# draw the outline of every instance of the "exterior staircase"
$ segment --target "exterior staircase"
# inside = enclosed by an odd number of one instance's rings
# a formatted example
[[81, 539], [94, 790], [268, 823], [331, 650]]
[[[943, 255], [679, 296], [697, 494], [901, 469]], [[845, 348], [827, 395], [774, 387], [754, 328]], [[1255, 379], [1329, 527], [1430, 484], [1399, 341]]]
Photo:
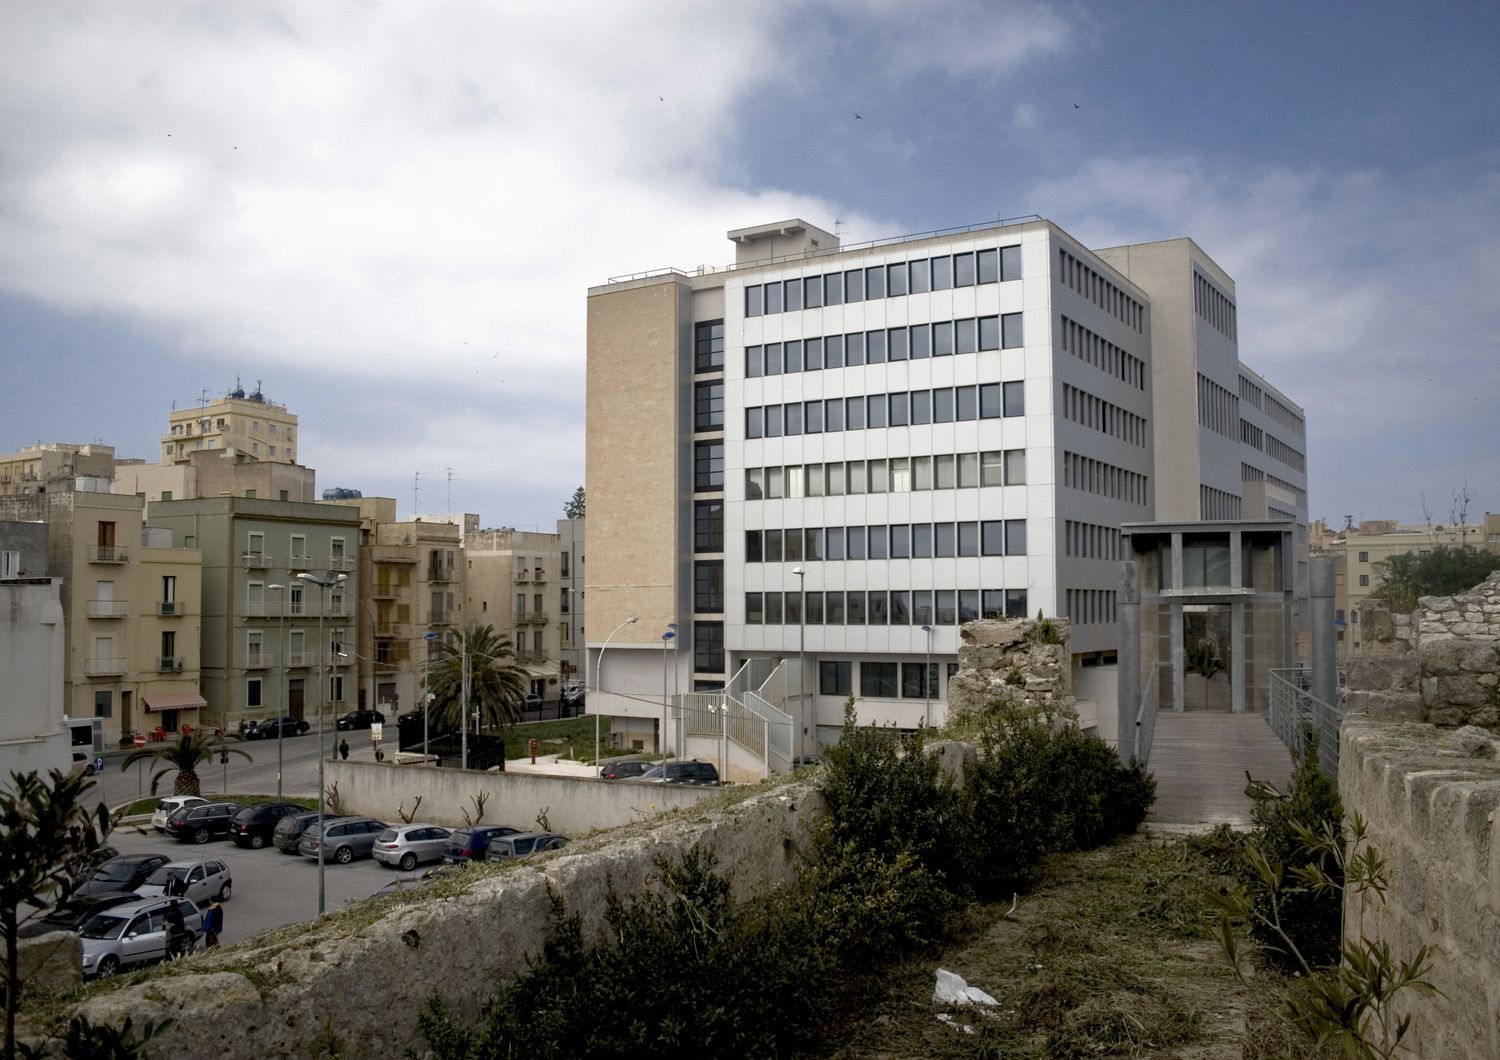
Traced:
[[785, 674], [781, 659], [752, 659], [745, 662], [722, 691], [678, 694], [672, 701], [683, 755], [718, 763], [723, 779], [757, 779], [791, 770], [793, 720], [781, 706], [786, 699]]

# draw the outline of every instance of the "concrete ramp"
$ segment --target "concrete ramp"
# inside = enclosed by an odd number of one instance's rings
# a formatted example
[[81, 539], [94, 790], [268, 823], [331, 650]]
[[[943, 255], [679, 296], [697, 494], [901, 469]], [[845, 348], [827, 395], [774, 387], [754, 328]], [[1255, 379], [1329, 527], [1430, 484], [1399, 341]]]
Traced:
[[1146, 826], [1175, 831], [1206, 831], [1223, 822], [1237, 828], [1249, 828], [1252, 801], [1245, 793], [1247, 769], [1257, 780], [1267, 780], [1284, 790], [1293, 768], [1289, 751], [1272, 732], [1263, 713], [1200, 711], [1181, 713], [1162, 711], [1157, 716], [1149, 766], [1157, 781], [1156, 802], [1146, 820]]

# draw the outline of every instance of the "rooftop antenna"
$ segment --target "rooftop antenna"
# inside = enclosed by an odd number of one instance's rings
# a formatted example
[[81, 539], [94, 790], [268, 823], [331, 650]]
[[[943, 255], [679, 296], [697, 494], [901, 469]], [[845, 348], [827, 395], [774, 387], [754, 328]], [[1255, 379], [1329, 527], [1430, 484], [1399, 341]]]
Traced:
[[413, 512], [413, 518], [420, 512], [419, 499], [420, 471], [416, 471], [414, 477], [413, 499], [414, 497]]
[[841, 228], [846, 222], [842, 219], [835, 219], [835, 230], [834, 234], [837, 236], [841, 235]]
[[453, 477], [453, 470], [450, 465], [447, 469], [447, 490], [446, 509], [450, 516], [453, 510], [451, 499], [451, 489]]
[[1353, 523], [1353, 516], [1349, 514], [1345, 514], [1345, 524], [1344, 529], [1347, 530], [1352, 529]]

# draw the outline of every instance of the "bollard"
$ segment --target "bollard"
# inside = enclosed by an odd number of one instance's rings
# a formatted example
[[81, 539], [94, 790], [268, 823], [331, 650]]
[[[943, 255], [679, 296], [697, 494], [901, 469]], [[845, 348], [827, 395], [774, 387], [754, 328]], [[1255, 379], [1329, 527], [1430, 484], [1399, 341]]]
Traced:
[[536, 764], [538, 747], [537, 739], [533, 738], [528, 740], [531, 764]]

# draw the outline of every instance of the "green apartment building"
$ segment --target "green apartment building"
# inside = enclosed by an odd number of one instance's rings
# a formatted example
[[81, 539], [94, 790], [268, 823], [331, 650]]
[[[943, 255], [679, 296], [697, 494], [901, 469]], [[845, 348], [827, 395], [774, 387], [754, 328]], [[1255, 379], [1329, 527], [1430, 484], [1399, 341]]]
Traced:
[[[356, 693], [359, 512], [344, 505], [225, 496], [150, 503], [150, 525], [171, 529], [174, 546], [197, 549], [202, 555], [202, 634], [201, 693], [206, 702], [201, 723], [233, 730], [243, 721], [288, 714], [316, 724], [353, 708]], [[326, 589], [298, 578], [305, 573], [324, 579], [330, 574], [346, 574], [346, 582]]]

